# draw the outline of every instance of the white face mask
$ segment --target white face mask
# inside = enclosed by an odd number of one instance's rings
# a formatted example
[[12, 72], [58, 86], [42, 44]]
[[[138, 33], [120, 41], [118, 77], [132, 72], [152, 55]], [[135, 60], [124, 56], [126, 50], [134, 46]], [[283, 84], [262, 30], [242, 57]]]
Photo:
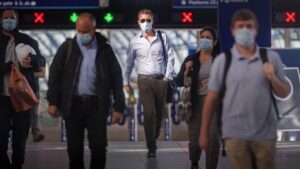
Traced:
[[149, 22], [145, 22], [143, 23], [139, 23], [140, 28], [142, 32], [148, 32], [152, 30], [153, 23], [152, 22], [148, 23]]
[[209, 50], [213, 48], [213, 41], [210, 39], [205, 38], [201, 38], [199, 41], [199, 45], [200, 49], [205, 51]]
[[240, 45], [244, 47], [247, 47], [253, 45], [255, 42], [255, 32], [250, 29], [245, 27], [246, 28], [242, 28], [235, 31], [234, 34], [235, 42]]

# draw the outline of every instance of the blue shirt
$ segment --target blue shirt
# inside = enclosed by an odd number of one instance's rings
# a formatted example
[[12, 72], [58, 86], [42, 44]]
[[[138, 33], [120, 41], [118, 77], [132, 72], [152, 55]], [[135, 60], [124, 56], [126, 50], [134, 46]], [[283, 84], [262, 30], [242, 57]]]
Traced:
[[77, 85], [76, 95], [96, 95], [96, 64], [95, 64], [97, 52], [97, 46], [98, 48], [97, 42], [97, 38], [96, 40], [95, 36], [90, 46], [85, 46], [80, 42], [78, 38], [77, 39], [77, 43], [80, 49], [82, 56], [82, 61], [80, 69], [80, 72], [78, 80]]
[[163, 53], [163, 49], [160, 38], [159, 38], [157, 33], [155, 33], [155, 36], [152, 42], [150, 42], [144, 37], [143, 37], [142, 33], [138, 34], [135, 38], [131, 40], [128, 51], [124, 74], [124, 84], [128, 86], [131, 73], [134, 66], [135, 61], [137, 62], [138, 70], [138, 74], [149, 75], [163, 75], [169, 79], [171, 79], [174, 71], [174, 65], [175, 59], [173, 50], [172, 50], [170, 42], [167, 37], [165, 33], [162, 32], [162, 36], [164, 40], [164, 44], [166, 49], [167, 55], [167, 68], [165, 65]]
[[[270, 92], [270, 87], [269, 82], [265, 76], [263, 68], [263, 64], [259, 54], [259, 47], [257, 46], [256, 54], [249, 59], [242, 56], [234, 46], [232, 49], [232, 61], [228, 73], [226, 81], [226, 92], [223, 100], [222, 129], [224, 139], [228, 138], [248, 140], [253, 141], [267, 139], [274, 139], [277, 137], [276, 133], [277, 119]], [[225, 61], [225, 55], [222, 54], [215, 59], [212, 67], [208, 87], [209, 91], [213, 91], [219, 93], [222, 83]], [[276, 76], [284, 83], [288, 84], [283, 71], [283, 64], [278, 54], [274, 51], [268, 50], [267, 54], [269, 62], [274, 66]]]

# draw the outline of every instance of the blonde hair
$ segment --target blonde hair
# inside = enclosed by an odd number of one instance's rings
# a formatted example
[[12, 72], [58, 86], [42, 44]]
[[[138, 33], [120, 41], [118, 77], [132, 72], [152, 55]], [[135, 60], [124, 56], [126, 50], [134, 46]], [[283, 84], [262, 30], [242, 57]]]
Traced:
[[151, 10], [147, 9], [143, 9], [139, 11], [137, 17], [139, 18], [140, 15], [145, 14], [150, 15], [153, 19], [153, 14]]

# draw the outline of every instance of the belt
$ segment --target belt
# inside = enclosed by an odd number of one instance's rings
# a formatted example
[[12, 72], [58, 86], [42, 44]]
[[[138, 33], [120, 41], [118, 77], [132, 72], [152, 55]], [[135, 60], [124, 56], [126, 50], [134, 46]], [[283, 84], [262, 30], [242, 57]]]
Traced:
[[93, 95], [74, 95], [74, 99], [82, 102], [86, 102], [98, 100], [98, 97]]
[[138, 77], [145, 78], [150, 78], [154, 79], [161, 80], [164, 78], [164, 75], [147, 75], [139, 74]]

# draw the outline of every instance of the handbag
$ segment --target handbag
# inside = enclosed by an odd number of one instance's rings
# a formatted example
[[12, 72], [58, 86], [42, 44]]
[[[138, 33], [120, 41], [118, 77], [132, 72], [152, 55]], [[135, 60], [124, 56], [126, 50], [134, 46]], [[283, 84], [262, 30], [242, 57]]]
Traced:
[[184, 76], [184, 86], [180, 99], [179, 103], [177, 105], [177, 115], [181, 121], [186, 121], [188, 123], [190, 120], [192, 112], [191, 94], [191, 91], [192, 77]]
[[[173, 80], [169, 80], [168, 83], [167, 89], [166, 102], [168, 103], [172, 103], [173, 101], [173, 99], [177, 89], [177, 85], [176, 84]], [[164, 39], [163, 39], [161, 31], [157, 31], [159, 37], [161, 41], [163, 49], [163, 54], [165, 67], [167, 67], [167, 55], [166, 48], [164, 44]]]
[[28, 110], [36, 106], [39, 102], [37, 98], [29, 84], [24, 75], [15, 67], [14, 66], [11, 70], [11, 72], [9, 82], [9, 92], [11, 96], [10, 99], [11, 97], [12, 104], [16, 112], [23, 112]]

